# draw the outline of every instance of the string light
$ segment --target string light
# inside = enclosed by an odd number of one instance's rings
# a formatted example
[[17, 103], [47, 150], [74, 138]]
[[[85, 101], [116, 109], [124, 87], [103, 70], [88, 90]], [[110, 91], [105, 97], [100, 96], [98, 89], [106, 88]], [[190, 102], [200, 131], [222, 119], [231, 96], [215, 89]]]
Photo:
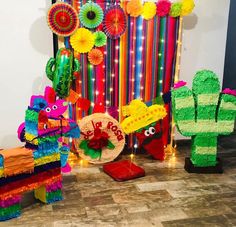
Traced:
[[114, 91], [113, 90], [113, 88], [110, 88], [110, 92]]

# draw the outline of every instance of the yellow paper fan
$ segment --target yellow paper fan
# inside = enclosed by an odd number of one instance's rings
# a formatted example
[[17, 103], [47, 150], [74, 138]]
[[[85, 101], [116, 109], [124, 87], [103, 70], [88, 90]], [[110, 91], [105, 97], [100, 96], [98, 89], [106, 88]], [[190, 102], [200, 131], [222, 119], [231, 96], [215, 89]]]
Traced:
[[79, 28], [70, 38], [70, 42], [73, 48], [76, 52], [82, 53], [86, 53], [90, 51], [93, 48], [95, 40], [94, 35], [87, 29], [83, 28]]

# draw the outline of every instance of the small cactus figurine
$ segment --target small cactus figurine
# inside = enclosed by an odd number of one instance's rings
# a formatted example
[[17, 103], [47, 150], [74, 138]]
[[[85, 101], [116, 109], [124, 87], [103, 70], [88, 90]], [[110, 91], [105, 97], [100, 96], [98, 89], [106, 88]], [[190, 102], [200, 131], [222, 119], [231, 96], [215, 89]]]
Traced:
[[60, 98], [64, 98], [68, 96], [69, 94], [70, 89], [73, 78], [74, 80], [74, 75], [72, 74], [78, 74], [78, 73], [80, 69], [80, 64], [78, 60], [73, 57], [73, 52], [72, 54], [71, 50], [64, 48], [60, 48], [57, 53], [56, 58], [50, 58], [47, 63], [46, 68], [46, 74], [49, 79], [53, 82], [53, 87], [57, 94]]
[[220, 93], [220, 84], [216, 74], [211, 71], [205, 70], [197, 72], [193, 80], [192, 90], [188, 89], [182, 82], [181, 86], [176, 85], [172, 92], [172, 102], [174, 118], [177, 128], [182, 135], [192, 137], [191, 157], [185, 159], [185, 168], [188, 172], [215, 173], [223, 173], [222, 166], [219, 159], [217, 159], [217, 135], [227, 135], [233, 132], [236, 113], [236, 97], [233, 92], [224, 92]]

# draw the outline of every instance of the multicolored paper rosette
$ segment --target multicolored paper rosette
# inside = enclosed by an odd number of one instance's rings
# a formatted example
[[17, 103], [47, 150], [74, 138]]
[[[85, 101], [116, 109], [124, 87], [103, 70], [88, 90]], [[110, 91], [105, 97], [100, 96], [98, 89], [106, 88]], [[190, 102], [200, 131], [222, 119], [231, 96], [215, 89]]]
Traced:
[[83, 25], [84, 26], [91, 29], [95, 28], [101, 24], [103, 19], [103, 11], [101, 7], [97, 4], [92, 2], [89, 2], [85, 4], [81, 7], [79, 14], [79, 18], [81, 22]]
[[48, 12], [47, 16], [47, 20], [49, 28], [51, 29], [53, 33], [57, 34], [58, 36], [62, 36], [64, 37], [72, 35], [75, 32], [79, 25], [79, 22], [76, 10], [73, 7], [66, 3], [60, 2], [61, 3], [56, 3], [52, 5]]
[[100, 50], [95, 48], [96, 49], [92, 49], [88, 54], [88, 58], [89, 62], [93, 65], [99, 65], [103, 60], [103, 54]]
[[108, 37], [112, 39], [116, 39], [118, 38], [125, 32], [127, 24], [126, 19], [125, 13], [121, 7], [117, 5], [114, 5], [110, 7], [105, 11], [104, 16], [103, 27], [105, 32]]
[[95, 46], [97, 47], [101, 47], [105, 45], [106, 45], [107, 39], [107, 37], [105, 33], [101, 31], [98, 31], [94, 33], [95, 41]]
[[143, 6], [143, 11], [142, 15], [144, 19], [149, 20], [153, 18], [156, 14], [156, 4], [153, 2], [145, 2]]
[[94, 44], [94, 35], [87, 29], [83, 28], [79, 28], [70, 38], [70, 43], [72, 47], [76, 52], [81, 53], [86, 53], [90, 51], [93, 48]]

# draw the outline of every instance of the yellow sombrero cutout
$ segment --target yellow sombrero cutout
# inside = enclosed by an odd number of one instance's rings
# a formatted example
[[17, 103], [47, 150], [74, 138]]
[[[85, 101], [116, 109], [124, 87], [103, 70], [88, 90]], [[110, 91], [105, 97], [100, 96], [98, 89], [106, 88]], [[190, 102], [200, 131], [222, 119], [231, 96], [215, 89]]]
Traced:
[[149, 107], [145, 106], [147, 105], [140, 100], [136, 99], [132, 101], [131, 101], [129, 105], [127, 106], [123, 106], [122, 108], [122, 112], [123, 116], [129, 116], [123, 120], [121, 124], [121, 126], [125, 133], [128, 134], [136, 131], [142, 128], [147, 126], [152, 123], [164, 118], [167, 115], [166, 110], [162, 105], [155, 104]]

